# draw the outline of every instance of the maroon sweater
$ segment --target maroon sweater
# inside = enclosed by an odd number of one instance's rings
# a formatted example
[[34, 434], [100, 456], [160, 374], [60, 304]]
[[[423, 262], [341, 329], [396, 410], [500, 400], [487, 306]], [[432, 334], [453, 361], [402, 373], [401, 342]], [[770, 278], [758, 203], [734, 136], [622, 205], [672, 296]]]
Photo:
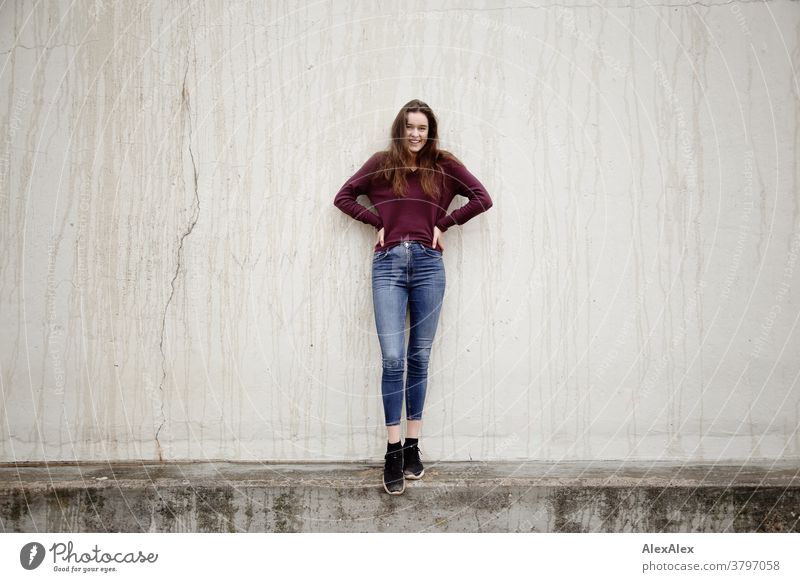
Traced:
[[[444, 173], [443, 186], [439, 200], [435, 201], [423, 193], [420, 177], [421, 168], [406, 173], [407, 193], [405, 198], [395, 196], [390, 184], [379, 171], [380, 163], [386, 152], [377, 152], [341, 187], [334, 199], [335, 206], [356, 220], [372, 225], [378, 230], [384, 228], [384, 247], [376, 243], [374, 251], [384, 250], [408, 240], [417, 240], [432, 246], [434, 225], [444, 232], [455, 224], [462, 225], [475, 216], [489, 209], [492, 205], [492, 201], [484, 186], [462, 165], [452, 160], [441, 160], [440, 165]], [[470, 202], [447, 215], [447, 209], [457, 193], [468, 198]], [[367, 196], [377, 211], [377, 215], [355, 200], [362, 194]], [[443, 251], [442, 247], [437, 244], [436, 250]]]

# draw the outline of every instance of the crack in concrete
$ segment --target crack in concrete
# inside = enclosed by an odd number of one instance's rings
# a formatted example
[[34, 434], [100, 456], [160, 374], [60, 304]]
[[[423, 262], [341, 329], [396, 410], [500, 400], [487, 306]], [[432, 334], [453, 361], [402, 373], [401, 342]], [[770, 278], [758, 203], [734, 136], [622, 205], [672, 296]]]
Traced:
[[155, 439], [159, 462], [163, 462], [163, 453], [159, 439], [159, 435], [166, 422], [166, 417], [164, 413], [164, 383], [166, 379], [166, 356], [163, 348], [166, 325], [167, 313], [175, 292], [175, 283], [180, 273], [182, 262], [182, 253], [184, 241], [192, 232], [199, 218], [200, 206], [197, 166], [191, 146], [193, 132], [189, 96], [186, 83], [189, 69], [189, 56], [191, 49], [187, 51], [186, 66], [181, 91], [181, 107], [185, 109], [188, 126], [188, 149], [193, 171], [193, 182], [195, 203], [193, 215], [187, 229], [181, 236], [177, 252], [177, 263], [174, 275], [170, 283], [171, 291], [165, 306], [159, 345], [162, 358], [162, 376], [159, 388], [161, 395], [160, 404], [161, 422], [155, 434]]
[[8, 55], [12, 53], [17, 49], [34, 50], [52, 50], [58, 48], [82, 48], [86, 45], [92, 43], [100, 42], [101, 39], [90, 39], [77, 44], [62, 43], [49, 46], [45, 45], [35, 45], [31, 46], [18, 43], [9, 48], [9, 50], [0, 51], [0, 55]]

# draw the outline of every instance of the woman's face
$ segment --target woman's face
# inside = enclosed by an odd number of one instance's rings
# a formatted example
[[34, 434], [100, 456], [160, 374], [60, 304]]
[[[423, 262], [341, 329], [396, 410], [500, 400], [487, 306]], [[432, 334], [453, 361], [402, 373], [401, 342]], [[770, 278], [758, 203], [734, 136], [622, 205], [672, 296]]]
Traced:
[[410, 153], [415, 156], [423, 147], [427, 140], [428, 132], [428, 120], [425, 114], [420, 112], [409, 112], [406, 117], [406, 121], [405, 132], [407, 148]]

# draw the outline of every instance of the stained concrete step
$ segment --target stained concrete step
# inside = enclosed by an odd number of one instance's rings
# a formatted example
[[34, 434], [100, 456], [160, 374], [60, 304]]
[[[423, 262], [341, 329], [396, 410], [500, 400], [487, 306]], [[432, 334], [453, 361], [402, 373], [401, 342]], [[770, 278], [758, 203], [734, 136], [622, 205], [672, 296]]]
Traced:
[[21, 463], [0, 465], [0, 524], [4, 532], [755, 532], [800, 532], [800, 464], [796, 461], [762, 461], [745, 464], [678, 464], [666, 462], [573, 461], [569, 462], [426, 462], [425, 475], [421, 481], [408, 481], [403, 496], [388, 496], [381, 485], [382, 463], [274, 463], [211, 461], [207, 462]]

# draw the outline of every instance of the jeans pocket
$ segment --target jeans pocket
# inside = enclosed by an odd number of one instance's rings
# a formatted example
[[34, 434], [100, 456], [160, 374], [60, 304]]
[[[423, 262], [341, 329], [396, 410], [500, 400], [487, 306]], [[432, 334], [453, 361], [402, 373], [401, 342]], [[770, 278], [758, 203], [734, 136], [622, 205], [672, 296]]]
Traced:
[[392, 249], [389, 249], [385, 250], [375, 251], [373, 254], [373, 262], [379, 261], [387, 256], [391, 250]]
[[441, 259], [443, 255], [442, 256], [442, 252], [435, 249], [424, 246], [422, 246], [423, 251], [426, 255], [437, 258]]

